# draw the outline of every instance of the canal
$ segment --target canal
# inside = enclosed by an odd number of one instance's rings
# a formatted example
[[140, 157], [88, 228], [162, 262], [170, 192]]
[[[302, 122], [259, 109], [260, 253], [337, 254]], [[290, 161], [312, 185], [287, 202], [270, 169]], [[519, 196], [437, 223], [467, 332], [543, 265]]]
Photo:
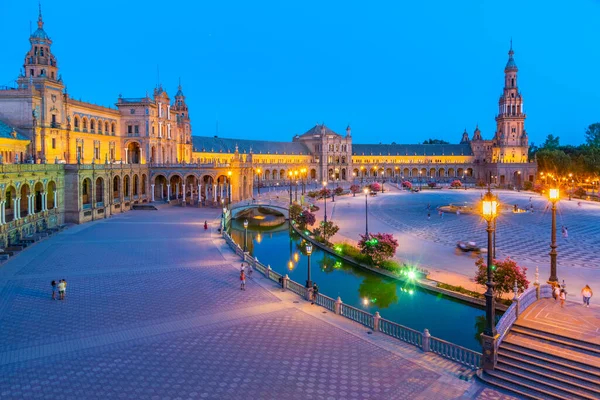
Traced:
[[[343, 302], [371, 313], [378, 311], [382, 317], [419, 331], [429, 329], [431, 335], [476, 351], [481, 351], [478, 336], [483, 331], [485, 311], [475, 306], [432, 292], [421, 289], [410, 282], [401, 282], [352, 265], [313, 246], [313, 252], [311, 256], [311, 279], [318, 284], [321, 293], [333, 298], [341, 297]], [[289, 278], [301, 284], [305, 284], [307, 277], [307, 257], [305, 253], [305, 241], [292, 230], [287, 222], [276, 228], [248, 228], [248, 249], [251, 254], [280, 274], [288, 274]], [[244, 228], [240, 221], [232, 220], [229, 229], [231, 236], [236, 243], [243, 247], [244, 237]]]

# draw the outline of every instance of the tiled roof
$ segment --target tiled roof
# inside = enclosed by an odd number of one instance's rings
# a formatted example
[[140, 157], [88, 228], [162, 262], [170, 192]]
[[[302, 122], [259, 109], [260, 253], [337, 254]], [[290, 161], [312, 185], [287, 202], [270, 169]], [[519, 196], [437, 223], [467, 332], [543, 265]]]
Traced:
[[341, 136], [323, 124], [316, 124], [316, 125], [300, 136], [305, 137], [305, 136], [309, 136], [320, 135], [321, 133], [321, 128], [324, 127], [325, 129], [325, 134]]
[[409, 144], [405, 145], [401, 144], [352, 144], [353, 155], [413, 155], [425, 155], [429, 156], [436, 155], [463, 155], [468, 156], [473, 155], [470, 144], [467, 143], [463, 144]]
[[[5, 123], [1, 121], [0, 122], [0, 138], [10, 139], [21, 140], [29, 141], [29, 139], [23, 135], [19, 133], [12, 127]], [[16, 132], [16, 137], [11, 133]]]
[[239, 153], [250, 153], [251, 150], [253, 154], [298, 154], [309, 155], [309, 149], [305, 144], [298, 142], [282, 142], [224, 138], [216, 137], [192, 136], [193, 147], [193, 151], [198, 152], [234, 153], [237, 145]]

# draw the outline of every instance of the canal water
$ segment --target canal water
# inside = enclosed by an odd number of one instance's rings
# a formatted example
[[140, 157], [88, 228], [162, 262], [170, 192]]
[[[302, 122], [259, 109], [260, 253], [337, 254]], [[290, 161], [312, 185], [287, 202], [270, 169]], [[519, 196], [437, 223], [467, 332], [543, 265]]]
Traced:
[[[319, 287], [321, 293], [335, 299], [339, 296], [345, 303], [372, 313], [376, 311], [384, 318], [422, 332], [426, 327], [431, 335], [476, 351], [481, 351], [478, 335], [483, 331], [485, 320], [485, 310], [436, 293], [423, 290], [408, 282], [404, 283], [349, 264], [313, 245], [313, 252], [311, 256], [311, 278]], [[247, 239], [248, 251], [261, 262], [281, 274], [288, 274], [290, 279], [304, 285], [307, 279], [307, 257], [305, 251], [306, 242], [290, 228], [287, 222], [275, 228], [248, 228]], [[244, 242], [244, 228], [240, 221], [232, 220], [229, 228], [232, 239], [242, 247]]]

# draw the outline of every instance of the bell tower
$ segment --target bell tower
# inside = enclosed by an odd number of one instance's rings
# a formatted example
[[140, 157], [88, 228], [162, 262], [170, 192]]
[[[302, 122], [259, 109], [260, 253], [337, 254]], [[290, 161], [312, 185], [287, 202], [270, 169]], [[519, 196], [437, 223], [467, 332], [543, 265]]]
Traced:
[[191, 125], [188, 111], [188, 107], [185, 100], [185, 95], [183, 94], [181, 82], [179, 82], [178, 90], [175, 95], [174, 102], [171, 108], [171, 112], [175, 113], [179, 133], [178, 142], [178, 159], [186, 162], [191, 161], [192, 151], [191, 129]]
[[497, 128], [494, 141], [498, 151], [494, 154], [494, 158], [501, 162], [527, 162], [527, 139], [523, 140], [526, 135], [524, 125], [526, 115], [523, 108], [523, 99], [518, 87], [518, 68], [513, 57], [512, 39], [508, 54], [509, 58], [504, 70], [504, 88], [499, 100], [499, 111], [496, 117]]

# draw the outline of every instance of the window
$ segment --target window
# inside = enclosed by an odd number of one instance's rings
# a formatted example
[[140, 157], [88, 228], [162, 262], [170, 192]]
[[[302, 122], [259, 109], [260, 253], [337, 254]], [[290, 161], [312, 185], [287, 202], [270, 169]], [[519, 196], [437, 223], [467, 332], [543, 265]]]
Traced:
[[131, 108], [133, 109], [130, 109], [130, 114], [133, 114], [131, 115], [135, 114], [135, 109]]
[[92, 120], [90, 122], [90, 128], [93, 132], [95, 128], [95, 122], [96, 121]]
[[104, 129], [106, 133], [109, 133], [109, 125], [107, 121], [105, 124], [105, 129]]
[[30, 69], [30, 76], [32, 76], [33, 78], [34, 74], [34, 69]]
[[52, 149], [56, 149], [56, 140], [57, 139], [53, 138], [51, 140], [51, 145]]
[[51, 79], [55, 80], [53, 79], [55, 79], [55, 75], [54, 72], [51, 72]]
[[74, 126], [75, 128], [79, 128], [79, 118], [77, 117], [75, 117], [74, 122]]
[[134, 128], [134, 132], [135, 134], [139, 134], [139, 125], [135, 125]]
[[132, 134], [133, 132], [133, 127], [132, 125], [128, 125], [128, 134]]
[[111, 126], [111, 132], [114, 136], [115, 133], [115, 128], [116, 130], [114, 122]]
[[94, 155], [95, 159], [100, 159], [100, 150], [99, 145], [97, 145], [94, 150]]
[[42, 47], [40, 47], [40, 56], [42, 56], [43, 58], [44, 54], [44, 48]]
[[512, 129], [512, 133], [515, 133], [516, 132], [516, 128], [514, 126]]
[[511, 81], [511, 87], [515, 88], [514, 87], [515, 83], [514, 81], [514, 78], [512, 78]]
[[87, 129], [87, 121], [84, 117], [83, 122], [83, 129]]

